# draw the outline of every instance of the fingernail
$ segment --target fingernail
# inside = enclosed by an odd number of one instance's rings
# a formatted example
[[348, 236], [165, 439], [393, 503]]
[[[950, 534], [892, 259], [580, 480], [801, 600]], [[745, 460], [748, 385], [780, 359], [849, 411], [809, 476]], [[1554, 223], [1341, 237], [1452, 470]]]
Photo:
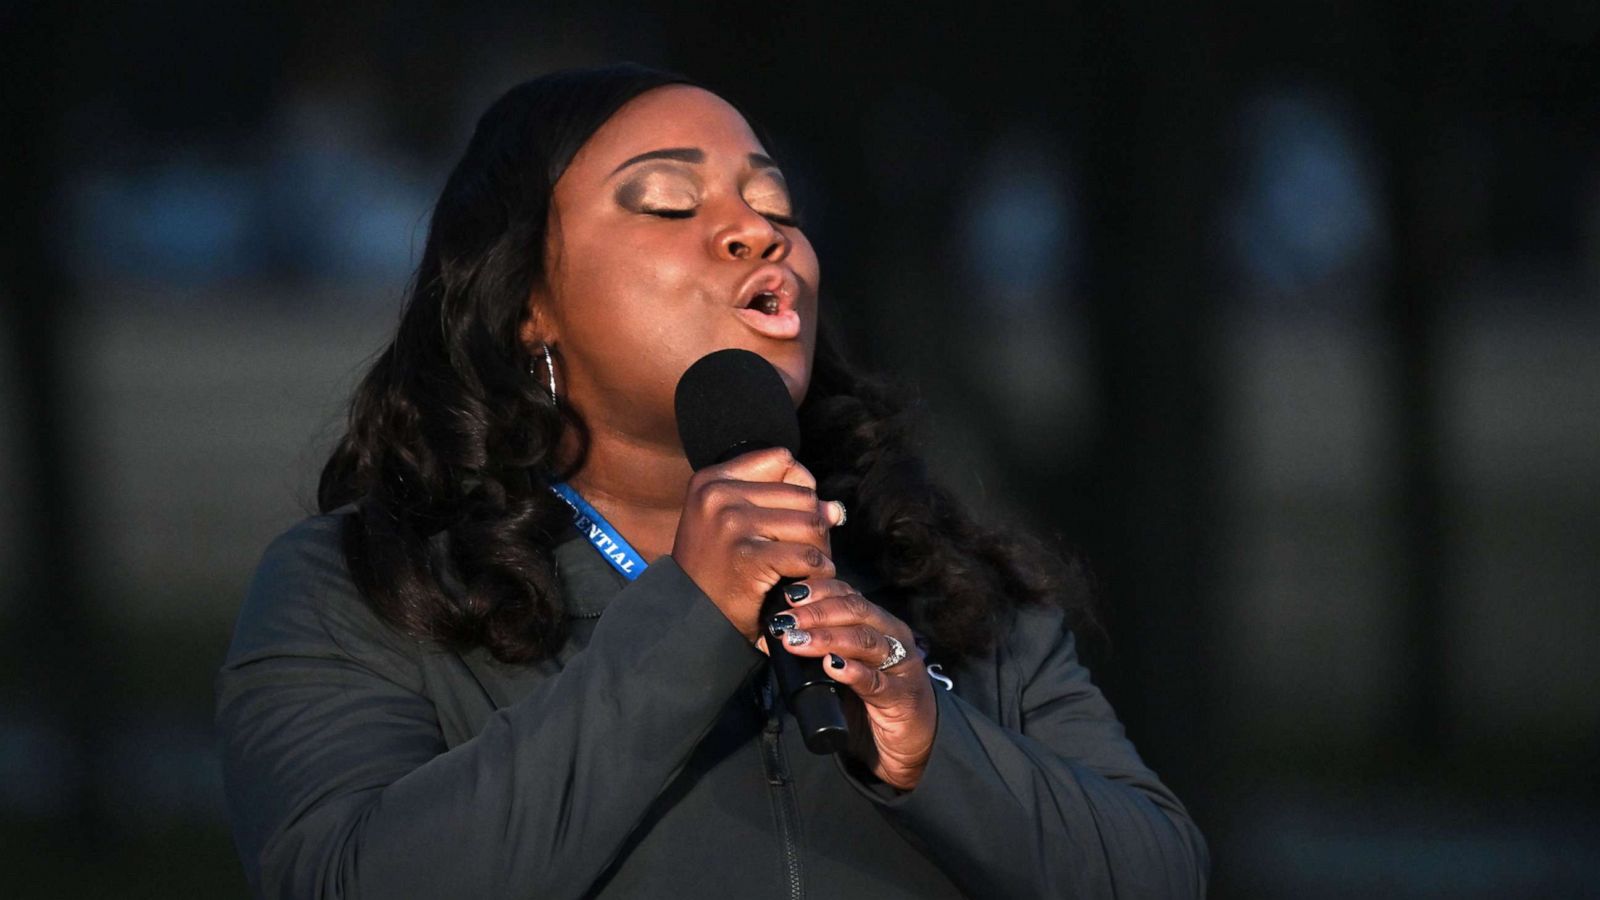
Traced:
[[795, 627], [797, 623], [796, 618], [792, 615], [785, 613], [781, 613], [773, 616], [769, 621], [769, 631], [775, 636], [781, 635], [784, 632]]
[[834, 527], [839, 527], [844, 525], [847, 520], [847, 514], [846, 509], [843, 503], [839, 501], [831, 501], [837, 509], [837, 521]]
[[785, 596], [790, 603], [795, 603], [804, 599], [810, 595], [811, 591], [807, 585], [803, 584], [793, 584], [784, 586], [783, 591]]
[[812, 638], [808, 631], [797, 628], [790, 628], [784, 632], [784, 639], [789, 646], [801, 646], [810, 642]]
[[844, 668], [845, 662], [839, 655], [830, 653], [829, 656], [829, 663], [832, 668], [836, 669], [840, 669]]

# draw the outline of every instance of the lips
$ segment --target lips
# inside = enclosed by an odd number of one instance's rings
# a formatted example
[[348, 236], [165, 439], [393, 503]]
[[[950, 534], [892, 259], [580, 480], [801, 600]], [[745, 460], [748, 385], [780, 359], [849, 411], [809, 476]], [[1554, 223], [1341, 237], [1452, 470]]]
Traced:
[[735, 294], [735, 314], [751, 329], [765, 336], [781, 340], [793, 339], [800, 334], [801, 326], [800, 316], [795, 308], [798, 291], [797, 280], [787, 268], [773, 263], [760, 268], [748, 278]]

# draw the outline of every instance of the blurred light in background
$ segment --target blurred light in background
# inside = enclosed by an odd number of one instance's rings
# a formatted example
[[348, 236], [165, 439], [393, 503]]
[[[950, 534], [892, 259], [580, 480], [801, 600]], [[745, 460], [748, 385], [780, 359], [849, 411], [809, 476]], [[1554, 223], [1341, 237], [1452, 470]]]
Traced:
[[1263, 303], [1277, 303], [1286, 313], [1319, 300], [1329, 305], [1370, 304], [1388, 249], [1382, 221], [1383, 211], [1372, 160], [1360, 128], [1347, 103], [1337, 103], [1304, 86], [1279, 86], [1246, 100], [1237, 127], [1238, 163], [1243, 169], [1228, 233], [1234, 264], [1245, 287]]
[[1088, 383], [1085, 337], [1073, 289], [1078, 273], [1077, 209], [1066, 170], [1070, 155], [1039, 132], [1021, 128], [997, 134], [984, 151], [970, 185], [963, 225], [963, 266], [971, 287], [957, 309], [967, 337], [953, 363], [980, 386], [982, 399], [1001, 412], [1006, 441], [1016, 451], [1041, 459], [1085, 441], [1090, 431], [1094, 390]]

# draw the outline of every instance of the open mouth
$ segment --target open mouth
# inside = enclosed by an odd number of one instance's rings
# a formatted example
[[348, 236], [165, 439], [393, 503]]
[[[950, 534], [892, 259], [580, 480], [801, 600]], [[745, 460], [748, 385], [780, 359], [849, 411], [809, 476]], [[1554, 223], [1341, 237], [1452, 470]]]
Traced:
[[734, 312], [749, 328], [764, 336], [779, 340], [789, 340], [798, 337], [802, 330], [801, 316], [797, 308], [799, 287], [793, 274], [782, 267], [774, 264], [763, 267], [751, 276], [738, 291]]
[[752, 330], [769, 338], [780, 340], [790, 340], [798, 337], [802, 330], [801, 316], [781, 294], [770, 291], [759, 291], [744, 306], [735, 308], [735, 314]]
[[770, 316], [777, 316], [782, 310], [782, 300], [777, 294], [770, 291], [761, 291], [754, 296], [745, 308], [757, 311]]

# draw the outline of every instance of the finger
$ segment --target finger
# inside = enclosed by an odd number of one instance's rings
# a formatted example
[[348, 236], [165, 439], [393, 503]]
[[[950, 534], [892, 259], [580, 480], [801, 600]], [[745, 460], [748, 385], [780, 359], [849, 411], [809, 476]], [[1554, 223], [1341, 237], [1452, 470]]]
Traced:
[[826, 549], [831, 524], [818, 508], [813, 507], [806, 511], [783, 509], [755, 509], [747, 512], [747, 521], [753, 535], [771, 540], [810, 544]]
[[821, 501], [824, 505], [826, 514], [828, 517], [832, 526], [837, 527], [843, 524], [846, 519], [846, 511], [843, 502], [836, 501]]
[[781, 634], [787, 647], [794, 655], [817, 657], [831, 653], [877, 667], [889, 657], [892, 647], [881, 631], [865, 625], [840, 626], [810, 629], [796, 628], [780, 629], [769, 623], [768, 634]]
[[791, 467], [784, 473], [782, 480], [786, 483], [809, 488], [815, 490], [817, 486], [817, 482], [813, 474], [804, 466], [796, 460]]
[[855, 593], [855, 589], [850, 584], [836, 578], [816, 578], [788, 585], [785, 589], [785, 598], [791, 606], [805, 605], [832, 597]]
[[823, 550], [812, 544], [786, 541], [753, 539], [740, 542], [737, 552], [739, 559], [736, 565], [743, 567], [747, 576], [752, 576], [769, 589], [784, 578], [801, 579], [832, 578], [836, 571], [833, 562]]
[[702, 470], [701, 474], [711, 473], [710, 477], [721, 480], [780, 482], [815, 490], [817, 480], [798, 461], [787, 448], [769, 448], [748, 452], [724, 463]]
[[792, 606], [790, 612], [797, 627], [809, 630], [832, 627], [866, 626], [881, 634], [892, 634], [904, 642], [911, 632], [906, 624], [847, 585], [845, 590], [832, 591], [801, 606]]
[[830, 518], [830, 525], [834, 522], [832, 510], [824, 509], [825, 503], [819, 500], [814, 490], [801, 486], [778, 482], [722, 480], [709, 483], [702, 489], [713, 503], [723, 506], [749, 505], [761, 508], [803, 511], [821, 511]]
[[865, 704], [881, 710], [903, 705], [910, 692], [904, 684], [897, 683], [896, 679], [886, 677], [887, 673], [880, 671], [874, 666], [836, 654], [830, 654], [823, 666], [823, 670], [834, 680], [846, 686], [859, 696]]

